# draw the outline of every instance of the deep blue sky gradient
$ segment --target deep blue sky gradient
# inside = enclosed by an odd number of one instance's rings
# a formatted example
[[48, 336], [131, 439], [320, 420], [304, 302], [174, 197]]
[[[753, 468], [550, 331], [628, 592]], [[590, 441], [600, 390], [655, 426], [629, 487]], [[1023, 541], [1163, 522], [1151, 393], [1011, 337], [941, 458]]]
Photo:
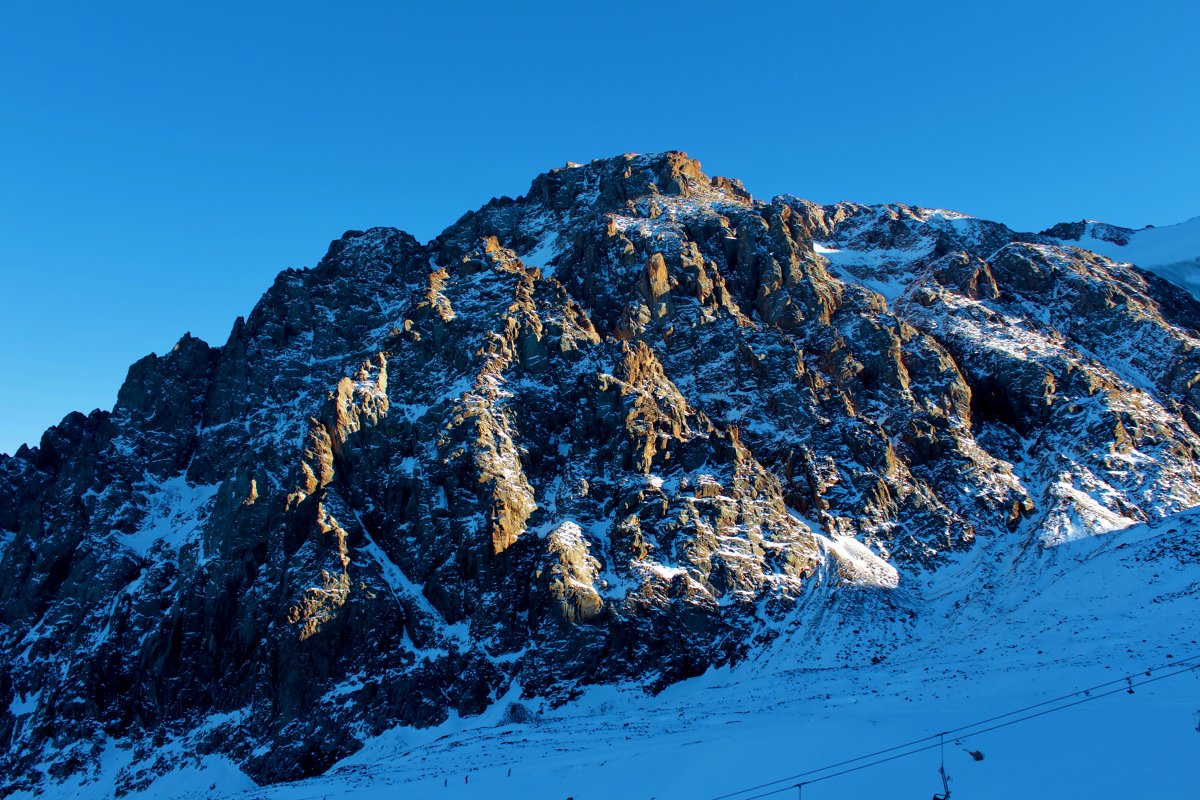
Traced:
[[0, 14], [0, 451], [10, 452], [73, 409], [110, 408], [129, 364], [149, 351], [164, 352], [187, 330], [219, 345], [282, 268], [314, 264], [343, 229], [394, 224], [425, 240], [496, 194], [520, 195], [535, 175], [564, 161], [681, 148], [703, 161], [706, 172], [740, 177], [757, 197], [789, 192], [815, 200], [899, 201], [958, 209], [1030, 230], [1085, 217], [1133, 226], [1175, 223], [1199, 214], [1200, 11], [1194, 2], [858, 2], [852, 3], [314, 3], [7, 3]]

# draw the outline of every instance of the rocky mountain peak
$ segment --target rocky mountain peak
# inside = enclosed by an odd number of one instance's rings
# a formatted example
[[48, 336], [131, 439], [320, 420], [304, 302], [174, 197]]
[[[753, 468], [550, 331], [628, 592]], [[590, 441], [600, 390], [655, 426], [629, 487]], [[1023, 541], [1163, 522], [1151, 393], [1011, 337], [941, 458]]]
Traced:
[[645, 155], [631, 154], [558, 168], [535, 178], [524, 198], [557, 211], [568, 211], [580, 195], [596, 192], [593, 202], [599, 203], [601, 210], [616, 210], [628, 202], [657, 195], [692, 196], [707, 189], [714, 182], [701, 171], [701, 163], [678, 150]]
[[392, 725], [426, 726], [481, 712], [513, 688], [551, 704], [566, 703], [589, 682], [631, 682], [653, 690], [747, 656], [782, 635], [817, 642], [797, 609], [835, 608], [811, 626], [854, 620], [864, 645], [844, 657], [883, 659], [924, 607], [920, 578], [950, 568], [978, 571], [980, 589], [963, 603], [985, 603], [996, 565], [1200, 504], [1200, 309], [1163, 281], [1080, 248], [945, 210], [752, 198], [736, 180], [707, 177], [683, 152], [572, 164], [537, 177], [524, 197], [492, 200], [425, 244], [392, 227], [345, 232], [314, 269], [284, 271], [219, 349], [187, 335], [170, 352], [135, 363], [111, 413], [69, 416], [34, 448], [0, 458], [0, 581], [0, 736], [9, 741], [4, 789], [43, 787], [96, 768], [101, 741], [119, 741], [131, 754], [121, 785], [139, 787], [163, 771], [153, 742], [171, 736], [189, 753], [222, 753], [263, 783], [316, 774]]

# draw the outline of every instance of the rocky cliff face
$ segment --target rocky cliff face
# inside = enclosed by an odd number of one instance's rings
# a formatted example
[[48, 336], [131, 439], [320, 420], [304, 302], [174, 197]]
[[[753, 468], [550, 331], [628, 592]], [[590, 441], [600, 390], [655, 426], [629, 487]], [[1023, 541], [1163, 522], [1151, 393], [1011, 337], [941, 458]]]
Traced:
[[[869, 622], [920, 613], [898, 585], [972, 549], [979, 536], [1010, 542], [1014, 554], [1160, 517], [1200, 502], [1200, 304], [1168, 282], [1048, 238], [948, 212], [899, 206], [817, 205], [791, 197], [755, 202], [737, 180], [708, 177], [681, 152], [574, 164], [536, 178], [524, 198], [494, 200], [424, 245], [394, 228], [347, 232], [313, 270], [285, 271], [219, 349], [186, 335], [171, 352], [135, 363], [111, 413], [71, 414], [35, 448], [0, 457], [0, 722], [5, 791], [88, 773], [106, 746], [133, 752], [122, 785], [140, 787], [168, 766], [164, 752], [224, 753], [260, 782], [318, 774], [370, 736], [398, 724], [424, 726], [481, 711], [510, 689], [562, 703], [587, 682], [638, 681], [653, 690], [739, 658], [780, 633], [779, 621], [796, 605], [839, 598]], [[870, 658], [886, 657], [888, 639], [863, 633]]]

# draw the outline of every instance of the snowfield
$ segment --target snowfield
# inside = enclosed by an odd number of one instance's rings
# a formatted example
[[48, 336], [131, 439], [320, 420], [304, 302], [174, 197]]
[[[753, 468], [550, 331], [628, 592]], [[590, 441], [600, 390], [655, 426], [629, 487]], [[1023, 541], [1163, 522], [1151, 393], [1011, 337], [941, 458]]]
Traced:
[[[945, 762], [955, 796], [985, 800], [1023, 796], [1196, 798], [1200, 779], [1200, 669], [1200, 633], [1194, 600], [1200, 584], [1200, 511], [1188, 511], [1153, 523], [1046, 547], [990, 537], [948, 567], [918, 580], [903, 575], [896, 587], [818, 593], [780, 626], [779, 637], [748, 661], [677, 684], [653, 697], [631, 687], [593, 687], [574, 703], [556, 709], [512, 691], [478, 718], [456, 719], [430, 730], [394, 729], [316, 779], [259, 788], [226, 761], [211, 757], [184, 764], [133, 798], [259, 798], [263, 800], [438, 798], [457, 800], [508, 798], [639, 798], [643, 800], [743, 800], [764, 795], [796, 798], [797, 775], [969, 724], [976, 730], [1015, 720], [990, 718], [1063, 697], [1022, 715], [1050, 712], [988, 733], [946, 739]], [[930, 749], [846, 774], [839, 768], [807, 775], [804, 798], [928, 797], [940, 790], [936, 738], [880, 756], [885, 758], [932, 745]], [[111, 796], [113, 777], [126, 761], [113, 746], [98, 781], [48, 792], [43, 797]], [[1127, 693], [1122, 677], [1145, 681], [1147, 668], [1156, 680]], [[1090, 698], [1061, 696], [1107, 683]], [[160, 753], [169, 761], [185, 751], [169, 743]], [[927, 608], [914, 622], [904, 609]]]

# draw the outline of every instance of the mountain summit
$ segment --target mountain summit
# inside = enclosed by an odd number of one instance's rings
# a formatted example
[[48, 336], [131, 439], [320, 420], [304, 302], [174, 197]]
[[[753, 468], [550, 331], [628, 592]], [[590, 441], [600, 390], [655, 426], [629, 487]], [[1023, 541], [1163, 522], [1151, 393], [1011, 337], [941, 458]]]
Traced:
[[[313, 269], [284, 271], [220, 348], [186, 335], [170, 352], [134, 363], [111, 411], [69, 415], [34, 447], [0, 458], [0, 725], [4, 793], [91, 775], [109, 746], [128, 754], [118, 789], [143, 788], [171, 766], [163, 742], [189, 757], [223, 754], [260, 783], [317, 775], [382, 731], [479, 714], [505, 695], [568, 704], [586, 684], [634, 682], [653, 692], [791, 637], [801, 658], [820, 656], [821, 626], [853, 624], [838, 661], [870, 670], [907, 638], [926, 607], [922, 584], [952, 566], [971, 565], [963, 604], [986, 604], [1006, 565], [1200, 504], [1200, 303], [1168, 281], [1068, 243], [1071, 231], [1028, 234], [945, 210], [752, 198], [738, 180], [705, 176], [698, 162], [677, 152], [575, 163], [537, 177], [523, 198], [492, 200], [425, 244], [394, 228], [346, 232]], [[830, 609], [797, 624], [797, 607]]]

